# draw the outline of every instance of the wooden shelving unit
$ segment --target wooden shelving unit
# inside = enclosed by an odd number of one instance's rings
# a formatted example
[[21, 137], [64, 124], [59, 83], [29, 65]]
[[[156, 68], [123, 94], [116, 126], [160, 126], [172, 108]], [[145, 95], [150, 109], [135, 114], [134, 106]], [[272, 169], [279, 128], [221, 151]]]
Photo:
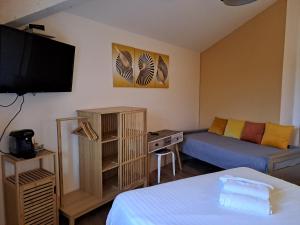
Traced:
[[[78, 110], [78, 118], [71, 118], [74, 120], [83, 120], [88, 121], [93, 129], [97, 134], [99, 139], [95, 141], [90, 141], [83, 135], [78, 135], [79, 145], [79, 162], [80, 184], [79, 190], [66, 194], [61, 189], [61, 205], [60, 209], [63, 214], [69, 218], [69, 224], [74, 225], [76, 218], [112, 200], [119, 193], [126, 190], [147, 184], [146, 173], [147, 139], [146, 116], [146, 109], [142, 108], [128, 107], [112, 107], [110, 108], [103, 108], [83, 110]], [[57, 119], [59, 156], [62, 156], [61, 151], [62, 147], [61, 138], [61, 122], [65, 121], [69, 121], [69, 118]], [[59, 184], [63, 187], [63, 178]], [[60, 159], [61, 164], [60, 167], [62, 167], [62, 159]], [[63, 174], [62, 168], [59, 173]]]
[[[58, 224], [58, 213], [56, 189], [55, 153], [47, 150], [41, 150], [34, 159], [23, 159], [17, 158], [11, 155], [2, 155], [2, 162], [3, 176], [5, 203], [6, 225], [25, 225], [46, 224], [50, 224], [54, 225]], [[35, 161], [39, 161], [39, 167], [28, 171], [20, 172], [22, 164], [31, 164]], [[46, 170], [43, 166], [43, 160], [48, 157], [53, 157], [53, 171]], [[6, 164], [11, 164], [14, 168], [14, 174], [7, 177]]]

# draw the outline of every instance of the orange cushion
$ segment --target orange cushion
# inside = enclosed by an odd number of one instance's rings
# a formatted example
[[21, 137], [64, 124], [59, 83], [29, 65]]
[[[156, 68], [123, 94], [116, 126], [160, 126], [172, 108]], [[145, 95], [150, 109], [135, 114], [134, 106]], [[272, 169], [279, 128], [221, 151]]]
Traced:
[[251, 142], [258, 144], [260, 144], [262, 140], [264, 133], [265, 127], [265, 123], [257, 123], [246, 121], [245, 124], [241, 137], [241, 140], [243, 140]]
[[292, 126], [286, 126], [270, 123], [266, 123], [266, 126], [264, 135], [261, 144], [279, 148], [282, 149], [287, 149], [294, 127]]
[[208, 131], [212, 133], [218, 134], [219, 135], [223, 135], [227, 124], [227, 119], [226, 119], [215, 117], [215, 118], [211, 126]]

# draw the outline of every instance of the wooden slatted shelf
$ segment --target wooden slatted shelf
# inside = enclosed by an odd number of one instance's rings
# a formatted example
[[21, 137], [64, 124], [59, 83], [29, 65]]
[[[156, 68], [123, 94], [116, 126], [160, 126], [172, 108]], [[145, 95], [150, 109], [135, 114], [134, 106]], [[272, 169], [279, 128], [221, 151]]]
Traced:
[[38, 151], [36, 156], [34, 158], [28, 159], [18, 158], [13, 155], [9, 154], [6, 154], [5, 156], [5, 160], [10, 162], [14, 164], [17, 163], [23, 163], [23, 164], [27, 163], [41, 159], [46, 158], [44, 157], [52, 156], [54, 153], [51, 151], [44, 149], [39, 151]]
[[[19, 174], [19, 184], [20, 186], [24, 185], [47, 178], [51, 176], [54, 176], [54, 174], [44, 169], [40, 168], [38, 169], [36, 169], [24, 172]], [[13, 184], [15, 184], [16, 177], [14, 176], [10, 176], [6, 178], [6, 179]]]

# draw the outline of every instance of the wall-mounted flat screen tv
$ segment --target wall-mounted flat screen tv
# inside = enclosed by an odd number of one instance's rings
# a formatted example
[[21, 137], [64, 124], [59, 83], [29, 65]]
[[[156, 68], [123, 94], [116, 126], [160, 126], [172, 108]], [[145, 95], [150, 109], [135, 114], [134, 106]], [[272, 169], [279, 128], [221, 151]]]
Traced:
[[46, 92], [72, 92], [72, 87], [73, 71], [75, 51], [75, 47], [71, 45], [59, 42], [39, 35], [0, 25], [0, 93], [15, 93], [20, 94]]

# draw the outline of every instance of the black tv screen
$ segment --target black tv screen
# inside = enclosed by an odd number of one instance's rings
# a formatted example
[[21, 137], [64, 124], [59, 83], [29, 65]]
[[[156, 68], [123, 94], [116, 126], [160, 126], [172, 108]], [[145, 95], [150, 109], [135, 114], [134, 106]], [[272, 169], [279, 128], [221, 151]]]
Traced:
[[0, 25], [0, 93], [17, 93], [19, 94], [45, 92], [72, 92], [72, 87], [73, 71], [75, 51], [75, 47], [71, 45], [63, 43], [35, 34], [30, 33], [12, 28], [2, 25]]

